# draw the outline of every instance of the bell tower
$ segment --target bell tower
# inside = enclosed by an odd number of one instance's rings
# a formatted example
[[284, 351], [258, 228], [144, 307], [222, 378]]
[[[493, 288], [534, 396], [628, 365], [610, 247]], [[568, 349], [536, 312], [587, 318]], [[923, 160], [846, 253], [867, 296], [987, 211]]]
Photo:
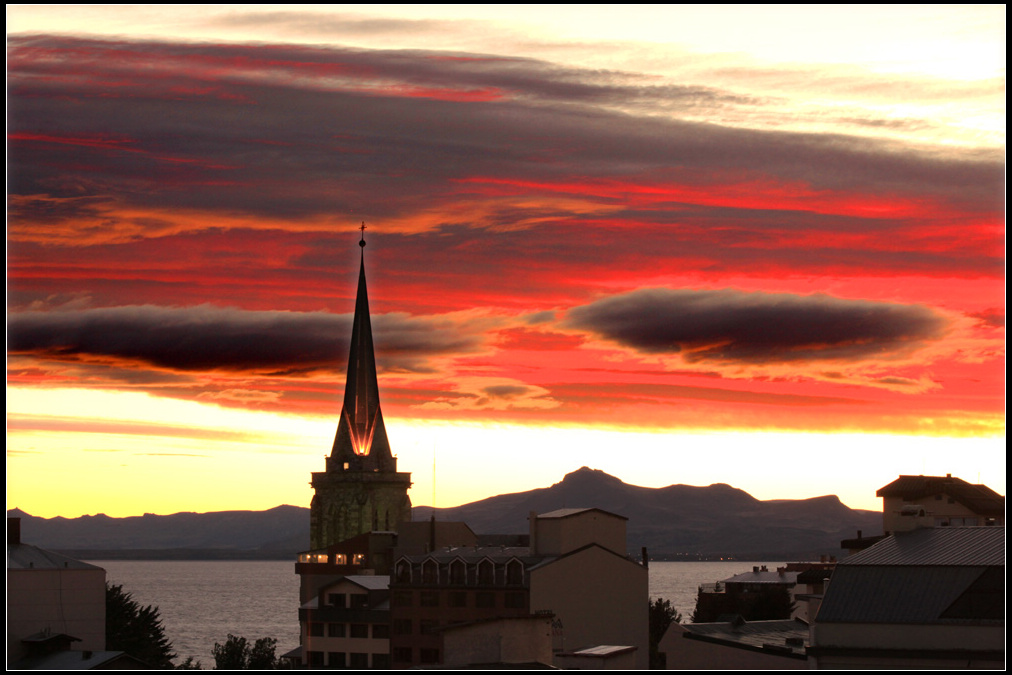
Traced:
[[311, 505], [311, 549], [320, 549], [369, 531], [397, 531], [399, 523], [411, 520], [411, 505], [407, 492], [411, 485], [410, 473], [397, 472], [397, 460], [391, 453], [380, 406], [364, 264], [364, 222], [362, 226], [360, 269], [343, 405], [331, 453], [326, 460], [325, 471], [312, 473], [312, 483], [315, 493]]

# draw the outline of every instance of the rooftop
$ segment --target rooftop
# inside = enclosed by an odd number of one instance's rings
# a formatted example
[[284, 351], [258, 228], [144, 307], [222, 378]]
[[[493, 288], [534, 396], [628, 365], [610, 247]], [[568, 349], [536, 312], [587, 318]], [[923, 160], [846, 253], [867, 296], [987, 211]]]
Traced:
[[899, 497], [907, 501], [914, 501], [939, 494], [947, 495], [979, 515], [1004, 516], [1005, 499], [989, 487], [979, 484], [972, 484], [950, 475], [944, 477], [916, 475], [900, 475], [896, 480], [878, 490], [875, 496], [884, 497]]
[[739, 618], [735, 621], [679, 624], [680, 628], [686, 632], [688, 638], [753, 650], [771, 652], [786, 656], [805, 657], [805, 646], [809, 640], [809, 625], [800, 619], [753, 621], [746, 621]]
[[1005, 543], [1004, 526], [982, 526], [978, 527], [948, 527], [922, 528], [906, 532], [900, 532], [886, 538], [874, 545], [841, 561], [838, 566], [867, 565], [939, 566], [1005, 566]]
[[101, 567], [80, 561], [70, 557], [26, 544], [8, 544], [7, 549], [7, 569], [33, 569], [52, 570], [59, 569], [104, 570]]

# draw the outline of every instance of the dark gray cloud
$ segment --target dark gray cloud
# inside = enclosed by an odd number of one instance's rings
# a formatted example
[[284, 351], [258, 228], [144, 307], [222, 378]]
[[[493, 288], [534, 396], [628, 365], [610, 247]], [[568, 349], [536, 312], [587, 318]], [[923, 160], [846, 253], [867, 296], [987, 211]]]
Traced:
[[889, 358], [907, 354], [944, 334], [949, 323], [942, 315], [924, 306], [840, 299], [824, 295], [806, 296], [725, 290], [687, 290], [652, 288], [606, 298], [569, 311], [564, 322], [567, 327], [585, 330], [645, 353], [679, 353], [687, 362], [712, 362], [758, 364], [789, 363], [830, 359], [848, 361]]
[[[178, 371], [252, 371], [264, 374], [283, 375], [335, 369], [346, 362], [352, 316], [313, 312], [249, 311], [202, 306], [186, 308], [135, 306], [68, 311], [14, 313], [8, 317], [8, 354], [63, 360], [133, 361]], [[441, 319], [412, 317], [405, 314], [375, 315], [372, 320], [377, 352], [391, 356], [385, 361], [403, 368], [434, 355], [470, 351], [480, 346], [480, 339]]]
[[[943, 156], [854, 137], [752, 130], [676, 120], [678, 106], [694, 109], [753, 105], [733, 92], [697, 87], [651, 86], [624, 74], [559, 67], [542, 61], [416, 51], [358, 50], [316, 47], [95, 41], [48, 37], [12, 38], [9, 63], [10, 190], [15, 194], [83, 195], [53, 186], [89, 185], [94, 194], [109, 194], [147, 205], [215, 209], [287, 217], [310, 214], [368, 213], [373, 217], [393, 217], [424, 210], [450, 195], [466, 196], [468, 188], [457, 181], [475, 176], [542, 181], [642, 176], [711, 178], [723, 171], [753, 172], [822, 189], [853, 189], [921, 195], [1000, 212], [1005, 173], [1001, 154], [951, 150]], [[517, 218], [516, 212], [506, 208], [469, 225], [499, 227]], [[629, 114], [629, 102], [665, 110], [666, 116]]]

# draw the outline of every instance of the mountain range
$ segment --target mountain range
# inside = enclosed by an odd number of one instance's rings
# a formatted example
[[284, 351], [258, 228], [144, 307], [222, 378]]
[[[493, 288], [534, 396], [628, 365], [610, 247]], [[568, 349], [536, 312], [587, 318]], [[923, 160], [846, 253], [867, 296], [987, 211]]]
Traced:
[[[645, 546], [651, 555], [680, 559], [702, 557], [735, 557], [741, 559], [804, 559], [840, 553], [839, 541], [856, 536], [858, 529], [870, 535], [881, 531], [882, 517], [880, 512], [850, 509], [832, 495], [800, 500], [758, 500], [744, 491], [725, 484], [704, 486], [672, 485], [658, 489], [630, 485], [602, 471], [582, 467], [550, 487], [497, 496], [451, 508], [414, 507], [414, 520], [464, 521], [478, 534], [504, 534], [527, 533], [529, 512], [542, 513], [562, 508], [594, 507], [627, 517], [629, 551], [635, 553]], [[294, 559], [296, 553], [308, 548], [309, 508], [280, 506], [264, 511], [234, 511], [113, 518], [102, 514], [75, 518], [37, 518], [14, 508], [7, 515], [21, 518], [22, 541], [87, 559], [134, 558], [169, 559]]]

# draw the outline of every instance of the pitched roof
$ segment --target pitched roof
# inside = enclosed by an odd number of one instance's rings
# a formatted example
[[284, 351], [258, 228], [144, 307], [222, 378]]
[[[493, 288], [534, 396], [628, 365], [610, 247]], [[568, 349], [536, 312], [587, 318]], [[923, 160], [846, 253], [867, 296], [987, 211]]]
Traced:
[[929, 624], [1003, 621], [1004, 614], [1004, 527], [947, 527], [922, 529], [894, 534], [866, 550], [848, 557], [839, 563], [828, 585], [816, 621], [820, 623], [886, 623]]
[[896, 480], [878, 490], [875, 496], [884, 497], [900, 497], [907, 501], [913, 501], [940, 494], [944, 494], [978, 514], [992, 516], [1004, 516], [1005, 499], [989, 487], [979, 484], [971, 484], [958, 478], [916, 475], [900, 475]]
[[860, 552], [839, 561], [837, 569], [843, 566], [864, 565], [927, 566], [1005, 566], [1005, 543], [1004, 526], [985, 527], [948, 527], [922, 528], [906, 532], [899, 532]]
[[7, 549], [7, 569], [40, 569], [44, 570], [63, 569], [80, 569], [103, 570], [101, 567], [74, 559], [70, 557], [27, 544], [8, 544]]
[[537, 519], [559, 519], [573, 516], [591, 511], [595, 511], [624, 520], [629, 520], [624, 516], [606, 511], [595, 507], [586, 507], [584, 508], [565, 508], [537, 515]]

